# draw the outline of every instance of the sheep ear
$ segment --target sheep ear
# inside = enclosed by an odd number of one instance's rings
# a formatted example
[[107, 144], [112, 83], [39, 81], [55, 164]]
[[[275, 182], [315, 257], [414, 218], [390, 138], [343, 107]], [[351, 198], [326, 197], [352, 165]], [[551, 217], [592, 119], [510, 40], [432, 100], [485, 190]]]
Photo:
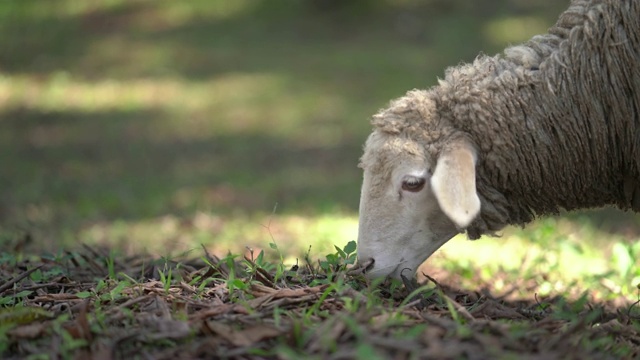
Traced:
[[431, 180], [431, 187], [440, 206], [443, 211], [459, 228], [464, 229], [473, 221], [480, 211], [480, 201], [476, 191], [475, 170], [476, 156], [474, 148], [465, 141], [458, 141], [450, 146], [441, 153], [437, 161], [436, 167]]

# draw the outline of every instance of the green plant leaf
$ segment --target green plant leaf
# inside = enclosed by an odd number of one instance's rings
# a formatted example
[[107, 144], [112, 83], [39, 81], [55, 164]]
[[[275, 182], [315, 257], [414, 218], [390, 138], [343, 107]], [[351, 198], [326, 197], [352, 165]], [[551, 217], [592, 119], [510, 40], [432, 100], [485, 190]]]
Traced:
[[334, 245], [334, 249], [335, 248], [337, 252], [340, 257], [345, 258], [347, 257], [347, 255], [343, 250], [338, 247], [339, 246]]
[[348, 254], [351, 254], [355, 252], [357, 247], [356, 241], [352, 241], [354, 240], [350, 241], [344, 246], [344, 252]]
[[83, 291], [75, 294], [78, 298], [83, 299], [89, 298], [90, 297], [94, 294], [88, 291]]

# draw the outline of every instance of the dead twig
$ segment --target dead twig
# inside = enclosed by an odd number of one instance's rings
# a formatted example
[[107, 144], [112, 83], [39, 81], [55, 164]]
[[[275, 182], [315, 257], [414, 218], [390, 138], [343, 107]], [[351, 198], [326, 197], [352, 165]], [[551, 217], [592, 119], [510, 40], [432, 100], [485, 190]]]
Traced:
[[17, 276], [9, 280], [5, 283], [1, 285], [0, 286], [0, 293], [2, 293], [6, 290], [10, 288], [16, 283], [27, 277], [34, 272], [41, 268], [44, 265], [39, 265], [39, 266], [32, 268]]
[[441, 296], [443, 297], [454, 306], [455, 310], [461, 315], [468, 321], [470, 322], [474, 322], [476, 320], [473, 316], [464, 306], [460, 304], [455, 300], [447, 295], [443, 292], [441, 292]]

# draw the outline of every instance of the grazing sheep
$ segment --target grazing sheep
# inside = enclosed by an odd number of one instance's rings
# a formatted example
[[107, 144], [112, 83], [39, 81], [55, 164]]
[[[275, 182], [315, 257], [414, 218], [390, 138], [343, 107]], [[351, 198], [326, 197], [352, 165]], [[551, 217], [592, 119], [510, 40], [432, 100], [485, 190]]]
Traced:
[[412, 90], [373, 117], [374, 132], [368, 138], [360, 165], [364, 171], [361, 199], [358, 244], [358, 265], [370, 277], [409, 275], [436, 250], [457, 233], [466, 231], [470, 239], [477, 239], [483, 234], [492, 234], [510, 224], [522, 225], [541, 215], [558, 213], [559, 209], [569, 210], [614, 205], [621, 209], [640, 211], [640, 0], [574, 0], [547, 34], [536, 36], [526, 43], [506, 49], [503, 55], [478, 57], [473, 63], [449, 68], [440, 84], [428, 90]]

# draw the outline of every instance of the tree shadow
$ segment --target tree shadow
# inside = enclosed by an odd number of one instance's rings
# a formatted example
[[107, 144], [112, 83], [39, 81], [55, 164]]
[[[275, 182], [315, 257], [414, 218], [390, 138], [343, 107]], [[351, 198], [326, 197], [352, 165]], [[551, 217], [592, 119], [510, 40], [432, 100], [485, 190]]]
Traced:
[[294, 141], [290, 142], [263, 134], [214, 136], [196, 139], [158, 138], [155, 134], [162, 130], [162, 120], [170, 115], [154, 110], [91, 112], [55, 112], [45, 113], [22, 108], [5, 111], [0, 118], [0, 137], [11, 137], [11, 141], [0, 144], [0, 161], [8, 171], [0, 179], [0, 213], [5, 224], [23, 216], [32, 208], [50, 208], [52, 222], [63, 222], [73, 218], [82, 223], [101, 220], [140, 219], [168, 214], [186, 215], [199, 209], [227, 213], [238, 210], [246, 212], [269, 212], [277, 202], [281, 212], [355, 210], [358, 198], [359, 171], [356, 166], [360, 151], [359, 143], [348, 141], [329, 147], [310, 147]]

